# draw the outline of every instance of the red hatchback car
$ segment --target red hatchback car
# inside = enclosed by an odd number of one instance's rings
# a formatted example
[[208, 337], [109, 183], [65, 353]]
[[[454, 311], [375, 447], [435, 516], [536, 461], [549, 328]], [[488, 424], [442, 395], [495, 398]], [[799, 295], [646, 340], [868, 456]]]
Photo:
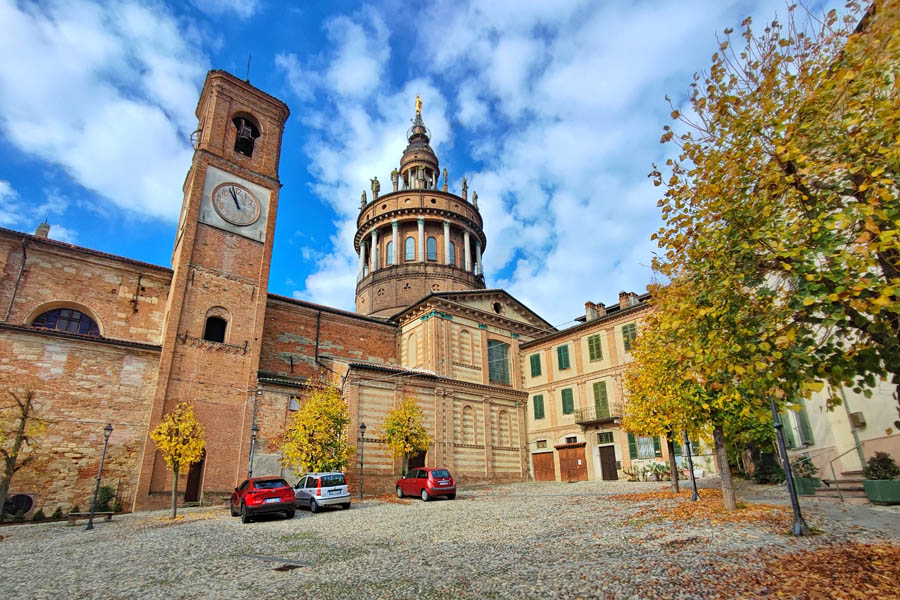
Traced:
[[456, 487], [455, 482], [448, 470], [443, 468], [418, 468], [409, 470], [406, 476], [396, 481], [396, 493], [399, 498], [406, 496], [420, 496], [423, 501], [428, 501], [434, 496], [445, 496], [451, 500], [456, 498]]
[[254, 516], [276, 512], [284, 512], [288, 520], [295, 516], [294, 494], [293, 489], [284, 479], [276, 477], [249, 478], [235, 488], [230, 501], [230, 509], [232, 517], [240, 515], [243, 523], [249, 523]]

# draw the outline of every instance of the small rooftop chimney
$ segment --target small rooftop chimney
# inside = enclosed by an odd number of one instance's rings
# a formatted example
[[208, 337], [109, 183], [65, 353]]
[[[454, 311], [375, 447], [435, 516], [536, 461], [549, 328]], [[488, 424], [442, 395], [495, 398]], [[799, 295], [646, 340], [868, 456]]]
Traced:
[[639, 302], [637, 294], [633, 292], [629, 292], [621, 291], [619, 294], [619, 303], [620, 309], [625, 309], [631, 306], [637, 305]]
[[585, 304], [585, 321], [588, 322], [598, 319], [598, 315], [597, 306], [593, 302], [587, 301]]
[[34, 236], [40, 238], [47, 239], [49, 234], [50, 229], [50, 225], [45, 221], [38, 225], [35, 231]]

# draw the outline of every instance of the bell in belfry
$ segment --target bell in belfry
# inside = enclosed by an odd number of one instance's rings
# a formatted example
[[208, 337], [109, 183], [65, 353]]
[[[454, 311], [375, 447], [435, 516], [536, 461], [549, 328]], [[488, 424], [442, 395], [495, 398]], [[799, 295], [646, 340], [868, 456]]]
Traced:
[[240, 118], [236, 122], [237, 130], [237, 136], [235, 146], [235, 151], [248, 157], [252, 156], [255, 138], [253, 126], [246, 119]]

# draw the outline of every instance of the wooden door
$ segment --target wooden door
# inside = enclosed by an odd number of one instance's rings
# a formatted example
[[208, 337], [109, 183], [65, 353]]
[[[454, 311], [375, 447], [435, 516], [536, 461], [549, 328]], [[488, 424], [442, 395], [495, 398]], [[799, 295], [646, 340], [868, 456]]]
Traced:
[[560, 466], [560, 479], [567, 482], [587, 480], [587, 467], [585, 457], [585, 442], [561, 445], [556, 447], [559, 452]]
[[611, 446], [602, 446], [598, 447], [602, 478], [603, 480], [610, 481], [618, 480], [616, 465], [615, 446], [609, 445]]
[[199, 501], [202, 478], [203, 466], [205, 462], [205, 449], [201, 455], [201, 459], [196, 463], [194, 463], [190, 466], [186, 485], [184, 500], [186, 502], [195, 502]]
[[554, 461], [552, 452], [545, 452], [532, 454], [533, 461], [534, 477], [535, 481], [556, 481], [556, 475]]

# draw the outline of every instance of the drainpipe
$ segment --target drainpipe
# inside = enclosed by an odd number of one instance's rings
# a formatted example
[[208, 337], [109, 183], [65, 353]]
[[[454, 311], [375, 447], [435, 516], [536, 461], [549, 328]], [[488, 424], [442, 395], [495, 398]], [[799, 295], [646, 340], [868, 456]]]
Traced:
[[11, 312], [19, 284], [23, 274], [27, 258], [26, 247], [28, 239], [23, 237], [21, 241], [22, 251], [22, 263], [19, 270], [10, 301], [4, 321], [8, 322]]

